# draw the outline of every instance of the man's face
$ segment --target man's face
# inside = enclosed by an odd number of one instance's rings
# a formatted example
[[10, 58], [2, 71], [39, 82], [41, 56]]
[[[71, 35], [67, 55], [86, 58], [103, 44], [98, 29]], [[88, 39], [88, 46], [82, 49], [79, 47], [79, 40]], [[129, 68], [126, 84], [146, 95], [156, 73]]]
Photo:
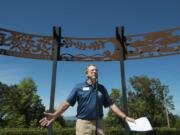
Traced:
[[97, 77], [98, 73], [98, 71], [96, 67], [94, 66], [89, 66], [87, 70], [87, 74], [86, 74], [88, 78], [93, 79], [95, 79]]

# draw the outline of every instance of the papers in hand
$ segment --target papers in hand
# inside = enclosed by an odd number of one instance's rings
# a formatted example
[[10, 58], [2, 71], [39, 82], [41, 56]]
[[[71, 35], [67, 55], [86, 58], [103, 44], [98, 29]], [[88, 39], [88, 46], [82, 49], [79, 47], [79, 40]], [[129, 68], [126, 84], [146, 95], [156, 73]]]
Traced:
[[146, 118], [148, 117], [142, 117], [137, 119], [136, 119], [134, 123], [133, 122], [129, 122], [129, 120], [127, 123], [131, 131], [136, 131], [143, 132], [152, 130], [152, 127], [148, 119]]

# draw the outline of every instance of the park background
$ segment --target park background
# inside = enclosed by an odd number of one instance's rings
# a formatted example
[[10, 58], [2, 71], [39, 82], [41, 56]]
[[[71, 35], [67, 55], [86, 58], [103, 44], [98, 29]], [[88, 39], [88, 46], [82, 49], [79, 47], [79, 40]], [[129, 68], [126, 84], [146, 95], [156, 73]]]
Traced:
[[[12, 1], [8, 0], [1, 0], [0, 18], [0, 27], [21, 32], [48, 36], [52, 35], [52, 26], [60, 26], [62, 29], [62, 35], [65, 37], [115, 37], [115, 26], [125, 26], [125, 35], [137, 34], [158, 31], [171, 28], [179, 27], [180, 21], [180, 7], [179, 9], [180, 2], [177, 0], [167, 1], [169, 0], [154, 0], [148, 1], [140, 0], [134, 1], [126, 0], [110, 0], [112, 1], [98, 0], [85, 1], [79, 0], [76, 1], [64, 0], [59, 1], [55, 0], [50, 1], [46, 0], [33, 0], [29, 1], [17, 0]], [[0, 55], [0, 81], [5, 84], [12, 85], [20, 83], [23, 79], [29, 77], [33, 79], [37, 86], [37, 92], [47, 110], [49, 107], [50, 93], [52, 70], [52, 62], [44, 60], [37, 60], [11, 57]], [[132, 89], [129, 83], [129, 78], [135, 76], [140, 76], [144, 75], [153, 78], [159, 78], [162, 83], [169, 86], [169, 95], [172, 95], [175, 108], [172, 112], [175, 116], [180, 114], [180, 99], [179, 97], [180, 93], [179, 89], [180, 69], [179, 55], [165, 57], [139, 60], [130, 60], [125, 62], [125, 66], [127, 89], [128, 90]], [[85, 80], [85, 76], [84, 71], [87, 65], [91, 63], [96, 64], [99, 70], [100, 77], [99, 78], [99, 82], [104, 84], [108, 90], [109, 94], [113, 88], [121, 89], [120, 74], [120, 62], [59, 62], [57, 70], [57, 79], [55, 103], [56, 107], [66, 98], [74, 86], [76, 84]], [[63, 113], [64, 117], [68, 117], [75, 116], [76, 112], [76, 106]], [[107, 115], [108, 109], [105, 110], [105, 115]]]

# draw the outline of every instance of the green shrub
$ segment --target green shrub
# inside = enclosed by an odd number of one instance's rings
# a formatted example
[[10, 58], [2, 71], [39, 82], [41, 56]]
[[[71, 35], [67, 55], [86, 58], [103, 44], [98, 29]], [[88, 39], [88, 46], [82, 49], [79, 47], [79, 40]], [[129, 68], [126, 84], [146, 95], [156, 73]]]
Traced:
[[[47, 135], [48, 131], [47, 128], [39, 129], [41, 128], [32, 128], [28, 129], [24, 128], [3, 128], [5, 129], [0, 129], [0, 135]], [[130, 132], [130, 135], [180, 135], [180, 129], [170, 128], [157, 128], [152, 131], [148, 132]], [[75, 135], [75, 129], [73, 128], [58, 128], [53, 130], [53, 135]], [[105, 128], [106, 134], [107, 135], [125, 135], [125, 134], [124, 130], [116, 128], [107, 128], [106, 130]]]

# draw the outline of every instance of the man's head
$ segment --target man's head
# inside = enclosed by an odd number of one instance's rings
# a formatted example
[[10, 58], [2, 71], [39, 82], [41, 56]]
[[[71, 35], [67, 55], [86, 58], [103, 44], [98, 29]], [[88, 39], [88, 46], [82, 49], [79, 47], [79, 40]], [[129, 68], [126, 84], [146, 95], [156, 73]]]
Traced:
[[96, 66], [92, 64], [91, 64], [87, 66], [86, 69], [85, 73], [87, 77], [87, 78], [92, 79], [96, 79], [98, 76], [98, 70]]

